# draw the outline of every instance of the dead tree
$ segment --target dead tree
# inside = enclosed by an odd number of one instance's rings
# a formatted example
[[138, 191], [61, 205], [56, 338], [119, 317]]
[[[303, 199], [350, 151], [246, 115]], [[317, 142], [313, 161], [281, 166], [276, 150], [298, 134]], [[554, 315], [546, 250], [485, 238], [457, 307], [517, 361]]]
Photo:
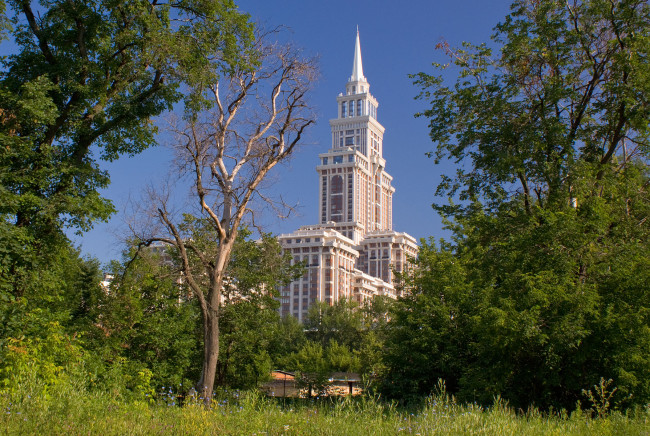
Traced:
[[190, 220], [201, 220], [202, 229], [209, 228], [211, 236], [200, 241], [192, 237], [188, 215], [182, 221], [171, 211], [163, 196], [158, 196], [154, 214], [160, 225], [161, 234], [138, 238], [145, 244], [155, 241], [163, 241], [176, 248], [184, 282], [198, 301], [203, 318], [204, 354], [201, 378], [196, 389], [202, 393], [206, 405], [210, 405], [219, 353], [219, 329], [220, 305], [224, 304], [223, 289], [233, 245], [256, 197], [266, 199], [259, 191], [261, 183], [275, 165], [289, 158], [301, 140], [306, 128], [313, 123], [313, 117], [305, 98], [316, 72], [313, 62], [301, 59], [294, 49], [259, 43], [248, 66], [226, 71], [222, 80], [193, 92], [207, 92], [211, 101], [211, 107], [187, 115], [180, 127], [173, 128], [178, 170], [192, 179], [191, 196], [198, 211]]

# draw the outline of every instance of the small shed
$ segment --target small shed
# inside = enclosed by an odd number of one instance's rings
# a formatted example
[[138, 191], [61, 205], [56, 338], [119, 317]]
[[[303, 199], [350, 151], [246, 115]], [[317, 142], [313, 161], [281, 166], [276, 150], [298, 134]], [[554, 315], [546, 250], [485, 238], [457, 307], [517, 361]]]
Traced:
[[360, 386], [361, 378], [358, 373], [346, 372], [335, 372], [330, 375], [327, 393], [329, 395], [344, 396], [348, 395], [352, 396], [361, 394], [362, 390]]
[[[263, 384], [261, 388], [268, 396], [290, 398], [308, 397], [309, 393], [307, 389], [301, 388], [295, 378], [295, 374], [290, 372], [279, 370], [274, 370], [271, 374], [271, 380]], [[323, 395], [328, 396], [337, 396], [358, 395], [363, 392], [360, 386], [361, 378], [358, 373], [342, 372], [334, 372], [329, 375], [328, 385]]]
[[300, 389], [298, 389], [295, 379], [295, 375], [290, 372], [279, 370], [274, 370], [271, 374], [271, 380], [263, 384], [261, 388], [268, 396], [281, 397], [300, 397]]

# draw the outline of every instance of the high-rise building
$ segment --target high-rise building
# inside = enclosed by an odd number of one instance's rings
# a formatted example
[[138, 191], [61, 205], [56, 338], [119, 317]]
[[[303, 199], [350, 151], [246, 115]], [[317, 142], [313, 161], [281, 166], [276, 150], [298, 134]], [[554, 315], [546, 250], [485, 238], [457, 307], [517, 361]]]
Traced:
[[319, 183], [319, 224], [302, 227], [293, 233], [281, 235], [279, 239], [283, 247], [293, 255], [294, 262], [305, 262], [307, 266], [305, 276], [280, 289], [281, 315], [291, 314], [302, 321], [312, 303], [320, 301], [332, 304], [341, 299], [351, 299], [361, 303], [378, 295], [385, 295], [396, 298], [397, 293], [393, 284], [393, 270], [402, 271], [409, 257], [416, 257], [418, 248], [415, 239], [409, 234], [392, 231], [392, 197], [395, 190], [392, 186], [392, 178], [385, 170], [386, 162], [382, 156], [384, 127], [377, 120], [378, 102], [370, 93], [370, 86], [363, 72], [359, 34], [357, 30], [352, 73], [343, 92], [337, 96], [337, 117], [330, 121], [332, 137], [329, 151], [319, 155], [320, 162], [317, 168]]

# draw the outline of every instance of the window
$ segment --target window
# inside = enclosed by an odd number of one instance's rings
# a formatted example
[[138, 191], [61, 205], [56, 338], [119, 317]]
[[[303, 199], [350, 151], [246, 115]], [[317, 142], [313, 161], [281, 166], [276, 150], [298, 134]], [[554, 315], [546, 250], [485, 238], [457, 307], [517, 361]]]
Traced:
[[348, 146], [353, 146], [354, 144], [354, 137], [352, 136], [350, 136], [345, 138], [345, 145]]
[[[342, 176], [333, 176], [331, 180], [331, 194], [341, 194], [343, 191], [343, 180]], [[337, 156], [340, 157], [342, 156]]]
[[359, 116], [363, 115], [362, 106], [362, 100], [357, 100], [357, 116]]
[[323, 165], [327, 165], [328, 163], [328, 159], [329, 158], [325, 157], [323, 159]]
[[342, 155], [338, 155], [333, 157], [333, 162], [334, 164], [338, 164], [343, 163], [343, 157]]
[[330, 193], [331, 191], [330, 204], [330, 219], [335, 222], [341, 222], [343, 218], [342, 214], [343, 210], [343, 200], [342, 196], [343, 190], [343, 180], [342, 176], [337, 175], [331, 178], [331, 186]]
[[341, 105], [341, 118], [345, 118], [346, 116], [346, 102], [342, 102]]
[[354, 101], [349, 101], [348, 103], [349, 117], [353, 117], [354, 115]]

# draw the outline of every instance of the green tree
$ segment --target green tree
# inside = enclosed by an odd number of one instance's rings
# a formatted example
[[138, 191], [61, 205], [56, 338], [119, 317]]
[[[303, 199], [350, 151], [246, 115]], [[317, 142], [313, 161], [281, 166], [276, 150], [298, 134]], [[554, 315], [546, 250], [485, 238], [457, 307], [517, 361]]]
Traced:
[[[97, 220], [105, 220], [114, 210], [112, 203], [99, 195], [98, 190], [107, 186], [110, 176], [98, 166], [97, 159], [113, 160], [124, 154], [133, 155], [154, 144], [156, 128], [151, 119], [182, 99], [180, 84], [214, 82], [226, 70], [241, 62], [252, 38], [252, 29], [247, 15], [239, 13], [231, 0], [203, 2], [184, 0], [172, 3], [140, 0], [118, 1], [43, 1], [37, 6], [31, 1], [12, 0], [6, 3], [10, 7], [16, 53], [3, 59], [0, 74], [0, 233], [0, 246], [11, 247], [0, 261], [2, 282], [11, 282], [19, 293], [24, 286], [23, 272], [31, 269], [30, 263], [47, 256], [49, 245], [62, 239], [61, 230], [67, 227], [85, 231]], [[186, 94], [185, 105], [195, 107], [206, 103], [200, 94]], [[5, 2], [0, 3], [0, 18], [5, 19]], [[0, 20], [0, 31], [6, 28], [5, 22]]]
[[[175, 128], [178, 171], [193, 182], [193, 197], [197, 210], [194, 218], [176, 215], [167, 193], [151, 193], [156, 223], [152, 223], [150, 213], [142, 217], [142, 231], [135, 236], [145, 244], [155, 241], [165, 242], [176, 248], [183, 270], [183, 278], [199, 302], [203, 321], [204, 351], [202, 376], [198, 383], [206, 404], [210, 405], [220, 349], [220, 318], [224, 287], [228, 284], [227, 269], [240, 228], [251, 215], [254, 202], [269, 200], [262, 192], [263, 182], [269, 171], [279, 163], [288, 160], [301, 140], [304, 131], [314, 122], [305, 98], [315, 73], [312, 63], [299, 57], [293, 49], [269, 44], [261, 37], [248, 55], [246, 65], [256, 64], [253, 68], [240, 66], [227, 71], [222, 80], [195, 86], [193, 92], [208, 97], [212, 105], [209, 109], [199, 108], [179, 127]], [[207, 236], [202, 240], [193, 239], [192, 220], [208, 220], [200, 231]]]
[[288, 369], [284, 367], [284, 358], [289, 355], [296, 352], [304, 345], [307, 340], [305, 334], [303, 325], [294, 316], [290, 316], [281, 317], [279, 321], [275, 326], [273, 334], [269, 343], [269, 351], [274, 365], [274, 369]]
[[[10, 1], [0, 1], [0, 41], [5, 40], [11, 25], [14, 53], [1, 59], [0, 84], [0, 291], [3, 323], [1, 342], [15, 339], [16, 330], [32, 343], [59, 344], [60, 332], [75, 339], [75, 344], [92, 342], [92, 321], [98, 320], [98, 308], [106, 302], [100, 289], [96, 262], [81, 260], [64, 235], [64, 228], [86, 231], [97, 220], [106, 219], [114, 210], [112, 203], [97, 192], [109, 183], [109, 175], [100, 169], [98, 160], [113, 160], [124, 154], [133, 155], [154, 144], [156, 128], [151, 119], [181, 100], [189, 109], [208, 104], [200, 95], [182, 94], [183, 87], [205, 81], [213, 81], [242, 60], [252, 42], [252, 26], [230, 0], [205, 2], [185, 1], [162, 3], [155, 1]], [[88, 335], [79, 342], [76, 332], [83, 332]], [[54, 340], [40, 340], [49, 334]], [[22, 331], [15, 326], [26, 323]], [[130, 308], [114, 306], [114, 310]]]
[[106, 366], [110, 368], [122, 358], [124, 369], [118, 367], [113, 371], [119, 375], [120, 370], [133, 371], [129, 368], [145, 369], [151, 372], [151, 387], [159, 388], [163, 386], [190, 387], [200, 371], [200, 314], [196, 302], [192, 300], [186, 287], [179, 283], [177, 270], [169, 261], [169, 255], [163, 250], [152, 250], [142, 253], [137, 259], [132, 259], [133, 250], [129, 251], [123, 264], [113, 262], [112, 269], [114, 278], [107, 292], [103, 293], [93, 311], [93, 317], [87, 328], [87, 335], [93, 340], [87, 345], [104, 360]]
[[347, 346], [339, 343], [332, 338], [324, 347], [321, 343], [308, 340], [294, 352], [283, 357], [279, 361], [283, 369], [295, 372], [297, 381], [300, 387], [306, 388], [310, 398], [314, 392], [318, 395], [326, 392], [332, 372], [359, 372], [363, 366], [358, 353]]
[[220, 322], [220, 344], [221, 352], [217, 367], [216, 385], [238, 388], [247, 388], [256, 387], [268, 378], [273, 368], [273, 359], [278, 357], [280, 350], [273, 348], [276, 343], [292, 338], [284, 336], [287, 332], [277, 310], [279, 305], [275, 290], [302, 275], [304, 269], [301, 264], [291, 265], [291, 257], [289, 253], [285, 253], [275, 237], [266, 234], [256, 241], [247, 238], [250, 233], [247, 229], [242, 229], [234, 246], [227, 274], [228, 279], [223, 293], [225, 300], [221, 307]]
[[299, 350], [286, 357], [283, 363], [285, 368], [296, 373], [296, 380], [301, 388], [306, 388], [310, 398], [315, 391], [316, 395], [325, 392], [332, 369], [326, 357], [324, 347], [320, 344], [308, 340]]
[[[455, 179], [445, 177], [436, 192], [440, 195], [457, 195], [464, 202], [454, 206], [437, 206], [444, 213], [456, 217], [464, 211], [471, 214], [475, 208], [467, 202], [481, 198], [481, 207], [493, 212], [512, 201], [521, 202], [527, 213], [532, 213], [532, 208], [559, 208], [578, 200], [576, 178], [593, 177], [600, 181], [608, 166], [623, 167], [648, 153], [648, 122], [650, 111], [647, 80], [648, 30], [648, 6], [646, 1], [577, 0], [562, 4], [552, 1], [514, 1], [510, 15], [496, 27], [495, 41], [501, 44], [500, 56], [492, 57], [492, 51], [484, 45], [476, 47], [467, 44], [461, 49], [454, 49], [443, 43], [439, 45], [450, 57], [450, 64], [436, 66], [444, 69], [452, 65], [458, 69], [458, 80], [453, 87], [444, 86], [443, 77], [420, 73], [414, 76], [422, 91], [419, 97], [431, 104], [431, 108], [417, 115], [429, 118], [430, 136], [438, 146], [432, 154], [437, 162], [445, 158], [466, 164], [458, 168]], [[583, 196], [599, 194], [583, 185]]]
[[[597, 383], [601, 377], [614, 379], [620, 404], [648, 402], [650, 362], [645, 352], [649, 339], [648, 246], [648, 123], [650, 112], [648, 78], [650, 10], [646, 2], [596, 0], [564, 2], [546, 1], [515, 1], [510, 15], [496, 27], [495, 41], [501, 45], [499, 57], [484, 45], [453, 49], [441, 43], [459, 77], [453, 87], [446, 86], [443, 79], [423, 73], [414, 76], [431, 108], [419, 115], [429, 118], [436, 162], [446, 158], [461, 163], [454, 178], [444, 177], [437, 194], [453, 196], [455, 202], [434, 207], [449, 219], [454, 245], [426, 249], [411, 282], [414, 294], [397, 307], [396, 316], [389, 324], [391, 360], [387, 381], [407, 384], [404, 391], [422, 395], [435, 386], [421, 368], [432, 362], [435, 375], [443, 376], [463, 399], [489, 402], [494, 395], [501, 395], [516, 406], [573, 407], [581, 397], [581, 390]], [[418, 359], [415, 372], [403, 381], [397, 380], [408, 359]], [[399, 358], [400, 336], [414, 347], [415, 354]]]
[[350, 300], [342, 299], [336, 302], [332, 305], [322, 302], [317, 302], [311, 305], [306, 318], [303, 323], [307, 338], [312, 341], [320, 344], [324, 349], [333, 340], [356, 351], [360, 346], [364, 332], [367, 328], [365, 320], [364, 312], [359, 308], [358, 304]]
[[[182, 391], [188, 390], [200, 376], [203, 342], [201, 313], [198, 302], [182, 278], [178, 255], [171, 245], [158, 245], [141, 251], [134, 257], [135, 247], [127, 252], [123, 263], [113, 262], [112, 268], [113, 279], [109, 288], [92, 293], [80, 292], [69, 298], [68, 306], [73, 314], [68, 331], [83, 338], [84, 347], [96, 357], [94, 383], [102, 388], [127, 392], [132, 390], [138, 373], [145, 372], [151, 374], [149, 381], [151, 387], [173, 386]], [[277, 286], [302, 274], [302, 266], [292, 264], [275, 238], [265, 234], [260, 241], [250, 240], [248, 229], [242, 229], [236, 242], [228, 269], [228, 283], [224, 292], [224, 303], [221, 307], [221, 341], [223, 350], [217, 371], [216, 385], [226, 387], [249, 388], [268, 378], [272, 365], [272, 358], [277, 352], [273, 346], [284, 332], [273, 292]], [[200, 244], [206, 237], [206, 221], [192, 221], [194, 244]]]
[[388, 367], [386, 373], [380, 375], [380, 390], [390, 396], [405, 399], [417, 398], [431, 393], [441, 378], [451, 392], [458, 392], [464, 372], [471, 361], [472, 321], [475, 307], [480, 307], [479, 297], [470, 287], [465, 265], [453, 253], [448, 243], [438, 249], [432, 241], [428, 243], [422, 241], [417, 260], [413, 261], [416, 267], [402, 277], [401, 285], [406, 291], [405, 296], [391, 306], [391, 319], [384, 328], [385, 336], [383, 361]]
[[359, 355], [345, 345], [340, 344], [334, 340], [330, 340], [325, 350], [325, 357], [331, 371], [342, 372], [359, 372], [361, 369], [361, 362]]
[[99, 286], [101, 276], [98, 261], [81, 258], [78, 251], [65, 246], [56, 246], [52, 255], [58, 259], [58, 263], [38, 270], [26, 284], [24, 296], [18, 298], [11, 292], [0, 288], [0, 386], [9, 390], [19, 390], [24, 386], [40, 386], [45, 392], [52, 386], [76, 378], [79, 383], [88, 383], [87, 371], [95, 371], [94, 357], [87, 351], [85, 338], [80, 327], [87, 324], [84, 320], [101, 290]]
[[6, 15], [6, 4], [5, 0], [0, 0], [0, 42], [7, 38], [7, 34], [11, 27], [8, 19]]

